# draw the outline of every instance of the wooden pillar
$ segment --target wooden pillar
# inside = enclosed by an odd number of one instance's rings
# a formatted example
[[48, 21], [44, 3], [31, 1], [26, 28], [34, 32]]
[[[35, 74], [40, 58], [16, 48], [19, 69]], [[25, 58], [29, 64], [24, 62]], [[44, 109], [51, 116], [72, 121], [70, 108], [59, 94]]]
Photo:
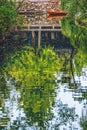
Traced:
[[35, 35], [33, 30], [32, 33], [32, 45], [35, 46]]
[[39, 30], [38, 33], [38, 50], [40, 50], [41, 38], [41, 30]]
[[51, 39], [54, 39], [54, 32], [51, 32]]

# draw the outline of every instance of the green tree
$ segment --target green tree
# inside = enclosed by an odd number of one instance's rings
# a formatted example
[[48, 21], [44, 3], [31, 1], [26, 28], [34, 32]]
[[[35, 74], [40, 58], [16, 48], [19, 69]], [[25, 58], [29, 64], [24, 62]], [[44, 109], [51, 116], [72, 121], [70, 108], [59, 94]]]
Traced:
[[86, 52], [87, 48], [87, 41], [86, 43], [87, 39], [87, 29], [85, 28], [80, 27], [82, 26], [77, 26], [74, 22], [74, 21], [70, 16], [69, 18], [63, 19], [62, 22], [62, 30], [63, 34], [69, 37], [72, 45], [74, 46], [75, 49], [76, 47], [77, 52], [74, 58], [75, 66], [75, 68], [76, 72], [80, 72], [82, 68], [86, 66], [87, 64], [86, 60], [87, 62], [87, 50]]
[[74, 21], [78, 22], [76, 23], [87, 28], [87, 3], [86, 5], [87, 1], [85, 0], [79, 0], [81, 1], [77, 0], [69, 0], [71, 1], [65, 0], [61, 0], [61, 4], [62, 8], [68, 12], [68, 15], [74, 19]]
[[[87, 6], [86, 2], [87, 2], [86, 0], [79, 0], [81, 1], [77, 0], [69, 0], [71, 1], [65, 0], [61, 0], [61, 4], [62, 8], [68, 11], [71, 16], [71, 13], [74, 17], [76, 13], [80, 13], [85, 14], [83, 13], [87, 14]], [[78, 6], [77, 7], [77, 5], [78, 5]]]
[[17, 24], [18, 15], [16, 9], [15, 3], [11, 0], [0, 0], [0, 37], [4, 37], [8, 31], [9, 32], [12, 28], [13, 27], [15, 27], [13, 26]]

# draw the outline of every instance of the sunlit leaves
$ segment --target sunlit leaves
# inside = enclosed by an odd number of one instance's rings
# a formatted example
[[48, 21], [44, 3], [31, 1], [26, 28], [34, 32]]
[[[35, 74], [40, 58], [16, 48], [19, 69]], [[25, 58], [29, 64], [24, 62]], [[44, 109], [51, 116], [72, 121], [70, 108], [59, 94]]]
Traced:
[[83, 67], [87, 67], [87, 55], [80, 50], [79, 51], [76, 55], [74, 59], [75, 65], [75, 69], [77, 73], [81, 72], [81, 71]]
[[[58, 56], [52, 49], [52, 48], [47, 49], [49, 48], [42, 49], [42, 50], [39, 55], [40, 56], [36, 55], [35, 55], [33, 51], [29, 50], [29, 48], [27, 49], [23, 48], [25, 49], [21, 51], [16, 53], [15, 56], [11, 57], [10, 64], [8, 63], [7, 69], [9, 69], [9, 74], [10, 74], [18, 81], [20, 81], [21, 79], [21, 82], [27, 82], [28, 86], [40, 86], [40, 85], [45, 83], [45, 80], [49, 82], [49, 81], [51, 82], [53, 78], [53, 82], [54, 80], [53, 75], [56, 70], [58, 72], [61, 68], [61, 64], [62, 64], [59, 60]], [[23, 79], [23, 81], [22, 80]]]

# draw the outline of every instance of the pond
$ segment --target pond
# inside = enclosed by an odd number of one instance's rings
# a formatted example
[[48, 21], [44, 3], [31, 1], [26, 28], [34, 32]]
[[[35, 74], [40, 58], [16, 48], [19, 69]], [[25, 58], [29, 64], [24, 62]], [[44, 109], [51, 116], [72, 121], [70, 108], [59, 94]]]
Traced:
[[[0, 55], [0, 115], [0, 130], [87, 130], [87, 27], [77, 25], [72, 17], [58, 18], [60, 17], [52, 17], [51, 20], [48, 19], [46, 14], [38, 14], [34, 16], [34, 14], [29, 16], [25, 17], [27, 22], [32, 21], [32, 25], [37, 25], [39, 22], [38, 27], [32, 28], [35, 26], [30, 26], [31, 30], [21, 32], [19, 31], [14, 35], [7, 39], [6, 50], [0, 50], [0, 53], [4, 51], [4, 56]], [[23, 47], [16, 48], [15, 43], [17, 42], [19, 46], [23, 41]], [[14, 40], [13, 45], [9, 45], [9, 40], [11, 43], [11, 40]], [[37, 32], [39, 27], [42, 29], [41, 32]], [[11, 47], [9, 49], [7, 45], [8, 45]]]

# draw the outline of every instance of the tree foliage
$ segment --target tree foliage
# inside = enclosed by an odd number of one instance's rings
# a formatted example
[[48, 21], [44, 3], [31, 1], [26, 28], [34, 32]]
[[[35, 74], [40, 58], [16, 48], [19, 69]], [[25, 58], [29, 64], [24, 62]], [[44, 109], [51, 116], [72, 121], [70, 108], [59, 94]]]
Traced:
[[68, 11], [70, 15], [72, 15], [74, 18], [75, 14], [81, 13], [82, 14], [86, 14], [87, 16], [87, 3], [86, 5], [87, 1], [85, 0], [79, 0], [81, 1], [77, 0], [69, 0], [71, 1], [65, 0], [61, 0], [61, 4], [62, 8]]
[[17, 12], [15, 7], [15, 3], [11, 0], [0, 0], [0, 33], [1, 37], [2, 35], [6, 35], [4, 34], [9, 31], [17, 22], [17, 16], [18, 18]]
[[69, 37], [72, 45], [76, 48], [77, 52], [77, 53], [74, 58], [74, 61], [76, 72], [80, 72], [82, 69], [82, 68], [87, 66], [87, 50], [86, 52], [87, 48], [87, 7], [86, 0], [69, 0], [71, 1], [65, 0], [61, 0], [61, 5], [64, 10], [67, 10], [69, 15], [67, 16], [70, 16], [62, 20], [62, 30], [63, 34]]
[[69, 37], [72, 45], [74, 46], [75, 49], [76, 47], [77, 52], [75, 56], [74, 57], [74, 61], [76, 69], [76, 72], [80, 72], [82, 69], [82, 68], [87, 66], [87, 61], [86, 63], [87, 59], [87, 50], [86, 52], [87, 48], [87, 41], [86, 43], [87, 39], [87, 29], [85, 28], [81, 28], [83, 27], [77, 26], [74, 22], [74, 21], [70, 16], [69, 18], [63, 19], [62, 22], [62, 28], [63, 34]]
[[[39, 55], [35, 55], [34, 50], [34, 49], [27, 47], [28, 48], [24, 47], [26, 48], [22, 50], [21, 51], [16, 53], [12, 58], [11, 56], [11, 59], [7, 66], [7, 69], [10, 75], [12, 75], [17, 81], [21, 81], [21, 83], [27, 82], [29, 88], [29, 86], [33, 86], [38, 87], [46, 85], [44, 84], [46, 83], [54, 81], [54, 76], [53, 76], [55, 72], [60, 70], [61, 68], [61, 64], [63, 63], [58, 61], [60, 61], [57, 54], [53, 51], [51, 49], [53, 48], [47, 49], [49, 48], [42, 49], [42, 50]], [[26, 74], [26, 78], [25, 76]]]

